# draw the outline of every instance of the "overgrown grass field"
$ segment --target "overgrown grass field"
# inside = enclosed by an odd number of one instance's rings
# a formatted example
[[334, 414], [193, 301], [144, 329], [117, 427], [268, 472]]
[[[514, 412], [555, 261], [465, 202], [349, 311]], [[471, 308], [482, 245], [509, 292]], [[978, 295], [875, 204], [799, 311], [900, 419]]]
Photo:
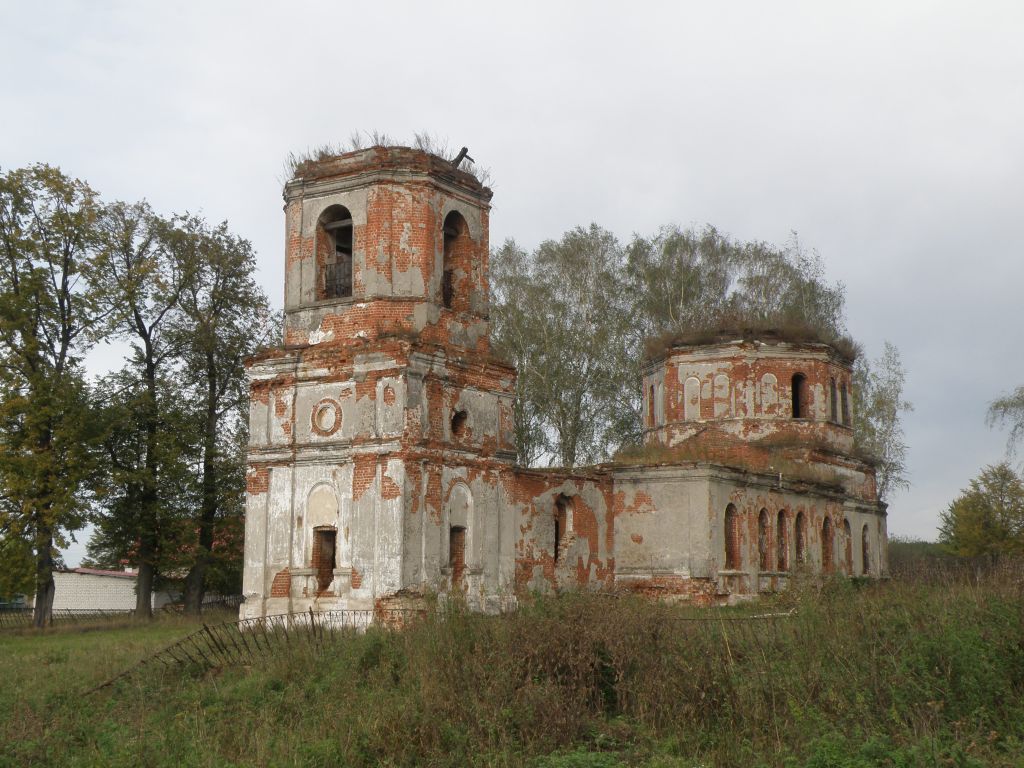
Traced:
[[1024, 766], [1024, 570], [1006, 569], [975, 577], [899, 578], [876, 584], [803, 582], [786, 594], [739, 609], [685, 609], [625, 597], [574, 595], [536, 600], [515, 614], [495, 618], [454, 610], [401, 630], [339, 635], [319, 654], [300, 642], [259, 666], [207, 670], [149, 667], [99, 692], [85, 692], [196, 627], [183, 619], [91, 630], [0, 635], [0, 766], [563, 766]]

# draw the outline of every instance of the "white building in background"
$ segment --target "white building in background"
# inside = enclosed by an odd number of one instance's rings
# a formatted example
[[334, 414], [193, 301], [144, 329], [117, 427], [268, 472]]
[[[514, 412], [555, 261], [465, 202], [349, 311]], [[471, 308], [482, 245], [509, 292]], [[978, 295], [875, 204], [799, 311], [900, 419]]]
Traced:
[[[53, 609], [64, 611], [131, 611], [135, 609], [137, 573], [132, 570], [105, 570], [89, 568], [76, 568], [54, 572], [55, 592]], [[173, 601], [172, 596], [166, 592], [153, 592], [153, 609], [156, 610]]]

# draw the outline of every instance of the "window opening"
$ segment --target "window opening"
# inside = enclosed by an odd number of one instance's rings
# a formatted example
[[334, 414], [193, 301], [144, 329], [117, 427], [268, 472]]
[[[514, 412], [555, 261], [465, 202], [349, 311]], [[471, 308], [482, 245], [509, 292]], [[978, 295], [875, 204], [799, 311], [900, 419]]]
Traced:
[[795, 523], [796, 549], [796, 563], [803, 564], [806, 560], [806, 526], [803, 512], [798, 512]]
[[807, 378], [802, 374], [798, 373], [793, 375], [791, 385], [792, 407], [792, 416], [794, 419], [799, 418], [805, 418], [806, 402], [805, 383]]
[[828, 573], [832, 572], [833, 568], [833, 530], [830, 518], [826, 516], [822, 524], [821, 544], [822, 550], [821, 554], [822, 568], [823, 572]]
[[468, 417], [468, 412], [465, 410], [458, 410], [453, 415], [451, 419], [451, 432], [454, 437], [460, 438], [464, 436], [466, 429], [466, 424]]
[[462, 588], [465, 569], [465, 549], [466, 527], [452, 526], [450, 530], [449, 541], [449, 565], [451, 572], [451, 582], [453, 588]]
[[845, 568], [847, 574], [853, 575], [852, 550], [852, 533], [849, 521], [844, 519], [843, 526], [845, 545]]
[[333, 580], [336, 563], [335, 557], [336, 549], [336, 530], [329, 528], [316, 528], [314, 532], [312, 559], [312, 568], [316, 571], [317, 587], [318, 593], [326, 592]]
[[785, 510], [779, 510], [777, 518], [777, 555], [776, 568], [780, 571], [786, 571], [788, 568], [788, 534], [786, 526]]
[[769, 517], [766, 509], [762, 509], [759, 515], [758, 526], [758, 535], [759, 569], [762, 571], [770, 571], [770, 538]]
[[844, 381], [841, 385], [842, 424], [849, 426], [851, 423], [851, 419], [849, 399], [847, 384]]
[[323, 297], [327, 299], [351, 297], [353, 290], [353, 221], [347, 209], [342, 206], [331, 206], [322, 214], [319, 224], [323, 241], [317, 244], [323, 277]]
[[462, 216], [457, 211], [452, 211], [445, 218], [442, 229], [443, 233], [443, 256], [441, 290], [443, 307], [452, 309], [456, 299], [457, 289], [455, 278], [456, 262], [458, 258], [465, 259], [468, 255], [465, 251], [464, 241], [468, 240], [467, 225]]
[[839, 419], [838, 415], [838, 411], [837, 388], [835, 378], [830, 378], [830, 418], [833, 423], [838, 423]]
[[862, 529], [861, 545], [862, 547], [862, 573], [866, 575], [870, 573], [869, 554], [869, 537], [868, 526], [865, 524]]
[[652, 383], [649, 388], [648, 417], [650, 426], [655, 427], [655, 388]]
[[739, 516], [734, 505], [729, 503], [726, 510], [724, 527], [725, 537], [726, 560], [725, 565], [726, 570], [739, 570], [741, 563]]

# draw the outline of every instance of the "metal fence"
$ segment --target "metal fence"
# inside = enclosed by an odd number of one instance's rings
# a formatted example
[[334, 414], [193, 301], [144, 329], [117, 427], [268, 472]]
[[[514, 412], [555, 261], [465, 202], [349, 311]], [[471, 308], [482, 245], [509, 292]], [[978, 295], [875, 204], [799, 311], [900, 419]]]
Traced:
[[294, 652], [297, 647], [317, 654], [331, 643], [339, 641], [348, 633], [363, 632], [372, 625], [390, 629], [400, 628], [424, 616], [426, 612], [416, 609], [368, 609], [282, 614], [211, 625], [207, 625], [139, 662], [134, 666], [89, 691], [89, 693], [107, 687], [147, 666], [158, 664], [164, 667], [191, 667], [202, 669], [249, 665], [281, 652]]
[[[91, 609], [53, 609], [52, 614], [52, 625], [59, 625], [83, 624], [123, 617], [131, 616], [133, 612], [129, 610]], [[31, 627], [33, 623], [33, 608], [20, 607], [15, 609], [6, 608], [0, 611], [0, 629]]]

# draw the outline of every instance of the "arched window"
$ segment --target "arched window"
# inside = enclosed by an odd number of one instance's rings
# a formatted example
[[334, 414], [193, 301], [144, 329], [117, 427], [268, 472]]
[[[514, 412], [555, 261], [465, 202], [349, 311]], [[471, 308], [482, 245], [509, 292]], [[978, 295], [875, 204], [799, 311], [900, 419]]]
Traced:
[[724, 525], [725, 541], [725, 570], [736, 570], [740, 568], [741, 564], [740, 527], [739, 516], [735, 506], [730, 503], [726, 509]]
[[450, 490], [445, 510], [448, 529], [447, 563], [451, 579], [451, 589], [464, 589], [464, 577], [468, 569], [479, 566], [479, 531], [474, 528], [476, 524], [472, 494], [467, 486], [457, 482]]
[[830, 574], [833, 570], [833, 528], [830, 518], [826, 516], [823, 521], [821, 532], [821, 555], [822, 571]]
[[870, 573], [869, 542], [869, 535], [868, 526], [866, 523], [862, 529], [861, 543], [862, 553], [862, 574], [866, 575]]
[[830, 378], [830, 418], [833, 423], [838, 423], [839, 419], [838, 415], [838, 411], [837, 388], [835, 378]]
[[446, 216], [443, 226], [443, 260], [441, 290], [443, 306], [450, 309], [463, 310], [468, 309], [467, 283], [470, 273], [472, 245], [468, 233], [468, 225], [460, 213], [453, 211]]
[[351, 297], [353, 293], [353, 225], [351, 214], [348, 209], [340, 205], [332, 205], [323, 212], [318, 221], [316, 243], [319, 280], [317, 289], [319, 298], [326, 299]]
[[457, 410], [453, 412], [450, 425], [453, 438], [461, 438], [465, 436], [466, 432], [466, 423], [468, 419], [468, 412], [465, 410]]
[[847, 574], [853, 575], [852, 548], [852, 535], [851, 526], [848, 519], [844, 519], [843, 528], [845, 542], [845, 569]]
[[848, 389], [846, 382], [842, 382], [841, 387], [842, 422], [845, 425], [850, 426], [852, 422], [850, 409]]
[[797, 564], [802, 564], [806, 562], [806, 526], [804, 512], [799, 512], [796, 517], [795, 524], [796, 552], [796, 560]]
[[806, 378], [801, 372], [793, 375], [791, 383], [792, 415], [794, 419], [807, 417]]
[[776, 542], [777, 546], [776, 563], [776, 569], [779, 571], [788, 571], [789, 539], [786, 521], [786, 515], [785, 510], [779, 510], [777, 517]]
[[758, 521], [758, 539], [759, 571], [768, 571], [771, 569], [770, 558], [770, 528], [769, 517], [767, 509], [761, 509]]

